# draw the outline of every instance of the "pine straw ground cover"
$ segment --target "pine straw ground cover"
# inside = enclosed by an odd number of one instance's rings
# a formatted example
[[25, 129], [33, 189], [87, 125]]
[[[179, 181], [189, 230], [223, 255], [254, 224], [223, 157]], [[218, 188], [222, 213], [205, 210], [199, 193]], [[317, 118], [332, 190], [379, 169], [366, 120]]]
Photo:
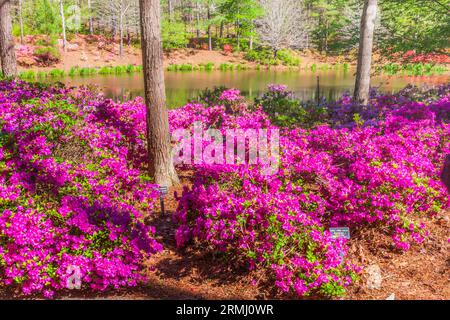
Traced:
[[[131, 297], [211, 298], [326, 297], [368, 298], [379, 297], [402, 281], [411, 293], [401, 292], [400, 297], [433, 297], [448, 298], [446, 264], [448, 257], [448, 195], [439, 178], [444, 155], [450, 152], [450, 108], [448, 88], [421, 93], [408, 89], [394, 96], [374, 95], [369, 108], [353, 104], [348, 97], [324, 108], [308, 126], [281, 128], [280, 151], [280, 169], [273, 175], [261, 175], [260, 165], [199, 165], [178, 167], [180, 175], [186, 176], [184, 185], [170, 201], [168, 216], [159, 216], [156, 187], [145, 173], [144, 105], [140, 98], [122, 103], [115, 103], [88, 89], [71, 90], [57, 87], [42, 87], [21, 82], [0, 82], [1, 133], [0, 148], [0, 278], [7, 294], [57, 297], [80, 294], [65, 290], [70, 265], [80, 266], [84, 297], [121, 294]], [[169, 114], [171, 129], [191, 128], [195, 121], [222, 131], [231, 128], [277, 129], [264, 109], [246, 104], [237, 90], [227, 90], [210, 99], [208, 103], [191, 103]], [[381, 264], [389, 284], [376, 294], [365, 291], [363, 269], [369, 262]], [[329, 226], [349, 226], [353, 232], [351, 240], [334, 239], [328, 231]], [[284, 86], [271, 86], [272, 97], [289, 95]]]

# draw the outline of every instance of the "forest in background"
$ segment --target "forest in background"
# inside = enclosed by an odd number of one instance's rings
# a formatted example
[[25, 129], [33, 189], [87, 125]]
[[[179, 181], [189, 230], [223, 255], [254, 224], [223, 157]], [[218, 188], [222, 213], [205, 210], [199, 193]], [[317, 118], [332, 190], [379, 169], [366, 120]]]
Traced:
[[[212, 50], [221, 49], [228, 45], [232, 51], [245, 51], [270, 49], [275, 53], [284, 48], [316, 50], [325, 55], [343, 54], [357, 47], [359, 34], [359, 27], [363, 1], [355, 0], [281, 0], [277, 1], [259, 0], [161, 0], [163, 45], [165, 50], [194, 47]], [[69, 40], [75, 33], [100, 34], [120, 43], [122, 52], [124, 44], [139, 44], [140, 34], [138, 0], [14, 0], [13, 5], [13, 34], [23, 42], [26, 35], [47, 35], [55, 37], [64, 37]], [[379, 13], [377, 18], [374, 39], [376, 48], [388, 53], [414, 50], [419, 53], [439, 52], [444, 54], [448, 46], [450, 27], [449, 0], [382, 0], [379, 4]]]

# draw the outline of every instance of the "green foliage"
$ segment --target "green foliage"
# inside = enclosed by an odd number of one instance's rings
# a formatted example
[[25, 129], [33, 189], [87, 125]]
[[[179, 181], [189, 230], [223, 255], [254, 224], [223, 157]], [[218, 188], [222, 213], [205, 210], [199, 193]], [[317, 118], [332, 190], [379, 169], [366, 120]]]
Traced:
[[390, 63], [378, 68], [378, 71], [382, 71], [383, 73], [391, 75], [400, 74], [415, 76], [431, 75], [444, 73], [446, 71], [446, 67], [441, 65], [437, 65], [429, 63], [425, 63], [405, 64]]
[[57, 7], [57, 2], [48, 0], [36, 0], [31, 2], [31, 6], [29, 11], [25, 11], [24, 19], [25, 25], [27, 25], [29, 29], [31, 34], [41, 34], [52, 35], [59, 34], [61, 30], [61, 24], [59, 15]]
[[50, 66], [60, 61], [61, 55], [61, 54], [58, 48], [53, 46], [41, 46], [36, 48], [34, 52], [34, 56], [36, 57], [38, 62], [42, 65], [46, 66]]
[[245, 58], [246, 60], [256, 62], [261, 64], [270, 66], [271, 65], [300, 66], [300, 59], [294, 56], [293, 52], [289, 50], [281, 50], [277, 52], [275, 57], [272, 50], [260, 48], [259, 50], [251, 50], [246, 53]]
[[240, 38], [238, 43], [237, 38], [217, 38], [219, 39], [215, 39], [214, 44], [215, 49], [218, 50], [223, 50], [224, 46], [229, 44], [232, 48], [234, 52], [243, 51], [245, 51], [244, 52], [249, 50], [249, 39], [245, 38]]
[[[175, 6], [170, 20], [167, 13], [167, 1], [163, 7], [162, 32], [163, 48], [167, 51], [188, 47], [190, 39], [200, 37], [203, 44], [208, 34], [208, 30], [212, 32], [214, 49], [222, 50], [225, 44], [230, 44], [235, 51], [249, 51], [250, 36], [258, 45], [258, 35], [254, 22], [264, 14], [258, 0], [197, 0], [187, 5]], [[381, 23], [377, 19], [376, 38], [376, 48], [380, 48], [390, 53], [415, 49], [418, 52], [444, 52], [449, 45], [450, 23], [449, 7], [450, 0], [379, 0], [379, 15]], [[308, 46], [313, 47], [326, 54], [343, 54], [357, 47], [359, 36], [359, 23], [363, 0], [304, 0], [304, 9], [307, 13], [307, 21], [300, 21], [308, 31]], [[23, 0], [23, 25], [25, 35], [61, 35], [61, 18], [59, 12], [59, 2], [54, 0]], [[82, 32], [88, 33], [87, 20], [91, 16], [101, 21], [117, 17], [117, 13], [105, 8], [110, 8], [106, 1], [98, 1], [93, 10], [87, 10], [86, 1], [64, 0], [66, 17], [70, 17], [69, 7], [75, 4], [81, 6]], [[111, 23], [102, 22], [94, 28], [98, 34], [111, 35]], [[13, 10], [13, 33], [17, 38], [20, 34], [18, 10]], [[75, 34], [71, 21], [67, 18], [67, 40], [71, 40]], [[131, 44], [140, 46], [136, 30], [132, 30]], [[266, 57], [263, 63], [267, 65], [279, 64], [275, 58]], [[101, 17], [105, 11], [110, 11], [111, 17]], [[132, 16], [128, 15], [124, 19], [133, 26], [135, 21], [127, 21]], [[284, 65], [296, 65], [296, 63], [283, 61]], [[252, 61], [262, 60], [253, 56]], [[117, 24], [114, 29], [116, 34], [118, 30]]]
[[279, 59], [281, 61], [283, 65], [290, 66], [299, 66], [300, 64], [300, 59], [294, 56], [292, 52], [288, 50], [281, 50], [277, 52], [277, 59]]
[[75, 76], [78, 72], [78, 68], [76, 67], [72, 67], [69, 72], [68, 75], [72, 77], [73, 76]]
[[416, 50], [418, 52], [430, 52], [442, 50], [449, 46], [450, 22], [450, 16], [449, 12], [450, 0], [429, 1], [427, 0], [384, 0], [380, 2], [381, 18], [381, 22], [384, 28], [380, 35], [379, 45], [386, 50], [397, 52], [400, 51]]
[[98, 70], [94, 68], [88, 68], [84, 67], [86, 68], [77, 68], [74, 73], [74, 75], [76, 75], [76, 71], [78, 71], [78, 74], [81, 76], [85, 76], [95, 74], [99, 71]]
[[183, 23], [176, 20], [169, 21], [167, 18], [162, 20], [162, 32], [163, 50], [171, 50], [186, 47], [189, 42], [189, 35], [186, 31], [186, 29]]
[[241, 64], [223, 63], [218, 66], [218, 68], [213, 62], [209, 62], [207, 63], [201, 63], [197, 65], [189, 64], [191, 63], [183, 64], [171, 64], [168, 66], [166, 70], [174, 72], [175, 71], [207, 71], [218, 70], [222, 71], [237, 70], [244, 70], [248, 69], [248, 66]]
[[223, 71], [232, 70], [234, 69], [234, 65], [230, 63], [223, 63], [219, 65], [219, 70]]
[[227, 90], [227, 88], [223, 86], [218, 86], [220, 87], [215, 87], [212, 89], [208, 88], [204, 90], [199, 94], [198, 98], [193, 101], [194, 102], [204, 103], [208, 105], [220, 105], [224, 103], [224, 101], [220, 99], [221, 95], [222, 95], [223, 91]]
[[208, 71], [214, 70], [215, 66], [216, 65], [212, 62], [207, 62], [209, 63], [203, 63], [198, 65], [199, 69], [199, 70], [203, 70]]
[[19, 73], [19, 78], [23, 80], [34, 80], [36, 77], [36, 73], [32, 70], [27, 70]]
[[261, 106], [264, 112], [268, 114], [273, 124], [283, 127], [290, 127], [299, 126], [303, 128], [308, 128], [321, 123], [325, 122], [326, 116], [326, 108], [310, 103], [302, 103], [300, 100], [296, 98], [292, 92], [288, 91], [281, 86], [279, 87], [276, 86], [274, 90], [269, 87], [269, 91], [267, 92], [260, 98], [255, 99], [255, 106]]
[[[254, 26], [253, 21], [262, 15], [263, 15], [263, 11], [257, 0], [223, 0], [220, 4], [219, 9], [225, 20], [229, 23], [234, 23], [236, 30], [236, 38], [252, 36], [254, 33]], [[239, 50], [241, 49], [241, 45], [240, 40], [237, 44], [236, 49]]]
[[54, 78], [59, 77], [63, 77], [65, 75], [65, 71], [60, 69], [54, 69], [48, 72], [48, 76]]
[[127, 73], [129, 74], [133, 73], [142, 72], [142, 66], [126, 65], [124, 66], [105, 66], [101, 68], [94, 68], [82, 67], [84, 68], [77, 67], [73, 67], [67, 72], [61, 69], [52, 69], [48, 71], [40, 71], [36, 72], [32, 70], [23, 71], [19, 73], [19, 78], [26, 80], [32, 80], [39, 79], [63, 77], [67, 75], [71, 77], [78, 76], [88, 76], [98, 74], [106, 75], [113, 74], [123, 74]]
[[[311, 8], [311, 17], [316, 23], [312, 25], [312, 38], [313, 42], [317, 47], [319, 51], [326, 53], [341, 53], [353, 47], [358, 43], [359, 33], [359, 24], [354, 27], [351, 20], [359, 21], [360, 17], [360, 13], [361, 3], [349, 0], [307, 0], [305, 4]], [[352, 16], [350, 12], [354, 13]]]

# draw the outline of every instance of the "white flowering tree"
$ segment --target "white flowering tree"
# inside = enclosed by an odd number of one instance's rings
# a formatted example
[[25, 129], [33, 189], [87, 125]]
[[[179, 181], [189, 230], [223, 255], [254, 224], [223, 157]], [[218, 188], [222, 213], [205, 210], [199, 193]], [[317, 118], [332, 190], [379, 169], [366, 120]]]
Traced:
[[138, 4], [137, 0], [97, 0], [92, 5], [99, 24], [105, 29], [110, 28], [113, 38], [118, 32], [119, 36], [119, 55], [123, 56], [124, 38], [125, 30], [132, 30], [138, 33], [139, 20], [138, 9]]
[[265, 13], [261, 18], [256, 21], [257, 31], [262, 42], [270, 46], [273, 49], [275, 57], [280, 49], [289, 47], [300, 48], [304, 47], [307, 38], [308, 30], [306, 24], [307, 20], [307, 16], [303, 8], [303, 0], [260, 0], [261, 5]]

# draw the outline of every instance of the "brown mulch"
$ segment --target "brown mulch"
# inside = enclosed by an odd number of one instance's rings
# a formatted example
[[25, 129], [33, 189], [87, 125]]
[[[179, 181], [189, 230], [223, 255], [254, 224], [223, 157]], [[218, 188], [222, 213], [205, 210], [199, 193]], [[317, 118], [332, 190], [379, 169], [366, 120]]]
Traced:
[[380, 290], [369, 290], [365, 284], [366, 274], [362, 275], [359, 285], [352, 286], [348, 293], [347, 299], [385, 299], [393, 293], [396, 299], [439, 299], [446, 300], [450, 299], [450, 232], [450, 210], [446, 210], [437, 216], [425, 222], [426, 228], [430, 233], [428, 238], [420, 245], [415, 246], [405, 252], [396, 251], [393, 247], [391, 238], [374, 230], [369, 230], [351, 245], [349, 254], [355, 257], [354, 262], [358, 265], [365, 267], [376, 264], [380, 267], [382, 276], [382, 284]]

